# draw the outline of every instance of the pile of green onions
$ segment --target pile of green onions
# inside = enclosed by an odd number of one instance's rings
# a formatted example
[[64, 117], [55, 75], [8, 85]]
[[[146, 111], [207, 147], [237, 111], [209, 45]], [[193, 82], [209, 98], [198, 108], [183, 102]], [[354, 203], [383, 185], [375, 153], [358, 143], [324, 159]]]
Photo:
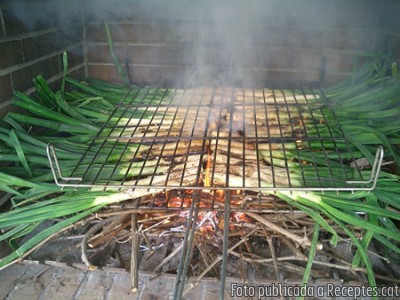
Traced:
[[[352, 242], [356, 248], [352, 266], [356, 267], [365, 266], [370, 286], [376, 286], [374, 272], [367, 253], [370, 245], [373, 240], [383, 245], [385, 252], [381, 255], [390, 261], [394, 254], [400, 254], [400, 233], [396, 224], [400, 219], [400, 150], [400, 92], [400, 77], [396, 73], [388, 77], [389, 61], [379, 56], [372, 63], [366, 65], [353, 75], [351, 80], [321, 92], [321, 97], [329, 100], [329, 110], [333, 111], [335, 118], [327, 119], [327, 122], [333, 129], [337, 123], [350, 144], [352, 150], [351, 157], [356, 160], [365, 157], [372, 166], [378, 145], [383, 145], [386, 153], [385, 161], [391, 166], [390, 170], [380, 172], [376, 188], [373, 192], [333, 193], [303, 193], [299, 192], [287, 193], [276, 193], [279, 197], [295, 207], [309, 214], [319, 226], [331, 234], [331, 244], [335, 246], [340, 237], [339, 233], [332, 228], [333, 223], [339, 227]], [[314, 155], [323, 154], [317, 144], [316, 147], [310, 147], [306, 150]], [[328, 169], [323, 159], [317, 168], [321, 173], [328, 173]], [[352, 230], [353, 227], [362, 229], [362, 237], [357, 237]], [[306, 155], [300, 154], [302, 159], [311, 163], [316, 163]], [[367, 176], [368, 172], [362, 171]]]
[[[130, 194], [125, 192], [109, 192], [61, 188], [55, 185], [46, 153], [46, 145], [51, 142], [56, 148], [61, 168], [66, 171], [73, 169], [100, 129], [107, 134], [107, 122], [114, 109], [120, 104], [128, 103], [132, 105], [131, 120], [151, 118], [153, 113], [134, 109], [135, 102], [160, 104], [162, 99], [168, 102], [167, 91], [163, 89], [128, 87], [88, 78], [81, 82], [65, 76], [60, 90], [54, 92], [40, 74], [33, 80], [37, 92], [30, 96], [15, 91], [13, 105], [22, 108], [24, 112], [10, 112], [0, 120], [0, 190], [10, 195], [12, 210], [0, 214], [0, 241], [7, 240], [13, 251], [10, 255], [0, 260], [0, 268], [11, 263], [52, 235], [111, 203], [132, 199]], [[97, 156], [98, 160], [104, 161], [103, 171], [108, 169], [118, 176], [126, 176], [126, 169], [123, 163], [118, 165], [121, 170], [114, 170], [115, 162], [122, 159], [129, 162], [133, 159], [138, 145], [132, 143], [126, 148], [123, 144], [112, 145], [114, 155]], [[17, 240], [30, 233], [44, 221], [60, 218], [54, 225], [39, 233], [22, 245], [18, 245]], [[130, 176], [137, 176], [143, 165], [143, 161], [129, 163]], [[142, 174], [151, 174], [157, 171], [147, 163]], [[87, 160], [91, 159], [96, 153], [96, 147], [91, 147], [93, 153], [88, 153]], [[96, 172], [100, 166], [93, 165], [89, 172]], [[80, 166], [82, 170], [86, 169], [85, 164], [85, 160]], [[116, 154], [124, 152], [125, 157]], [[118, 120], [124, 124], [126, 120]], [[76, 172], [79, 176], [80, 169]]]

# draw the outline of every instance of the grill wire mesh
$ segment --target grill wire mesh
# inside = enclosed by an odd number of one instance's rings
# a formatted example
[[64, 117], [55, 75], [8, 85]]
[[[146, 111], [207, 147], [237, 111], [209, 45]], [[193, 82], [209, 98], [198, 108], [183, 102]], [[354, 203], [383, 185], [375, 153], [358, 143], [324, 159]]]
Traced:
[[62, 186], [118, 188], [146, 188], [170, 190], [175, 189], [207, 190], [289, 191], [287, 190], [348, 191], [372, 189], [380, 166], [378, 153], [369, 179], [364, 177], [358, 165], [349, 166], [349, 161], [354, 161], [348, 144], [338, 124], [331, 124], [335, 117], [321, 91], [299, 89], [295, 90], [219, 88], [198, 88], [194, 89], [133, 89], [123, 98], [118, 106], [110, 113], [108, 121], [100, 130], [75, 166], [69, 170], [60, 170], [55, 149], [50, 146], [48, 153], [52, 169], [57, 183]]

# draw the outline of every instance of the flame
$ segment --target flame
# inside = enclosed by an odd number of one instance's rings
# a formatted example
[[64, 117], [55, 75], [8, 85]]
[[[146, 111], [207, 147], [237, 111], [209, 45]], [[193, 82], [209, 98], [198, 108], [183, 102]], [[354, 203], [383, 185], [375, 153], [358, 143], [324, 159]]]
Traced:
[[222, 201], [223, 201], [225, 194], [224, 190], [219, 189], [221, 190], [217, 190], [215, 191], [216, 199]]
[[[211, 146], [212, 145], [208, 144], [207, 149], [207, 153], [206, 164], [204, 172], [204, 179], [203, 181], [204, 187], [210, 187], [212, 186], [211, 173], [211, 163], [212, 159], [211, 150]], [[225, 191], [221, 189], [220, 189], [213, 191], [212, 193], [217, 201], [223, 201], [225, 196]], [[204, 191], [206, 191], [211, 193], [211, 191], [207, 190]]]
[[210, 173], [211, 165], [211, 148], [210, 144], [208, 144], [207, 149], [207, 158], [205, 170], [204, 175], [204, 186], [206, 187], [210, 187], [211, 185], [211, 177]]
[[[210, 187], [212, 186], [211, 173], [211, 163], [212, 161], [211, 148], [210, 144], [208, 144], [207, 149], [206, 163], [204, 171], [204, 177], [203, 181], [204, 187]], [[204, 191], [212, 194], [214, 198], [217, 202], [223, 202], [225, 198], [225, 190], [221, 189], [217, 189], [212, 191], [210, 190], [204, 190]], [[235, 190], [237, 191], [232, 191], [233, 194], [239, 195], [243, 192], [240, 190]]]

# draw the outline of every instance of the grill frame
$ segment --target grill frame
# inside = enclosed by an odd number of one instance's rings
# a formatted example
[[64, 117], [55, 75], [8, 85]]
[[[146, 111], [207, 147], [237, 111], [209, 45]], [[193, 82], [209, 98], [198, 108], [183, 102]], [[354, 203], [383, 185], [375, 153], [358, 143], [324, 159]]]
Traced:
[[[152, 89], [131, 89], [121, 100], [82, 156], [70, 174], [65, 176], [59, 164], [56, 150], [50, 143], [47, 147], [47, 156], [56, 184], [62, 187], [118, 189], [133, 188], [162, 190], [185, 189], [218, 191], [250, 190], [260, 192], [301, 191], [369, 191], [375, 188], [384, 155], [383, 147], [378, 147], [373, 165], [368, 179], [364, 179], [359, 167], [355, 163], [355, 172], [359, 178], [349, 177], [341, 155], [351, 152], [348, 143], [341, 130], [328, 101], [321, 90], [317, 92], [311, 88], [304, 90], [217, 88], [202, 88], [200, 89], [174, 89], [170, 95], [171, 89], [156, 89], [149, 101], [148, 94]], [[310, 185], [302, 163], [301, 155], [302, 147], [298, 145], [299, 139], [305, 147], [315, 141], [321, 145], [324, 161], [329, 170], [329, 178], [322, 179], [333, 185], [325, 185], [319, 174], [317, 159], [310, 151], [314, 163], [306, 165], [316, 174], [315, 184]], [[132, 141], [138, 145], [126, 171], [120, 182], [112, 178], [121, 164], [121, 159], [127, 152]], [[215, 184], [216, 166], [222, 151], [226, 153], [226, 177]], [[165, 182], [156, 181], [165, 178], [163, 174], [144, 176], [149, 160], [155, 162], [154, 171], [167, 162], [167, 170]], [[246, 173], [247, 164], [246, 155], [251, 155], [256, 162], [256, 177], [251, 184], [247, 184]], [[100, 181], [106, 162], [112, 156], [119, 156], [108, 179]], [[332, 145], [343, 174], [338, 173], [336, 168], [330, 166], [331, 160], [328, 156], [326, 145]], [[203, 183], [204, 169], [203, 165], [207, 159], [211, 159], [211, 185], [206, 187]], [[272, 153], [280, 146], [285, 166], [280, 168], [274, 166]], [[301, 175], [300, 179], [289, 172], [289, 160], [297, 161], [297, 169]], [[128, 176], [135, 163], [142, 164], [138, 174], [133, 180], [128, 180]], [[236, 158], [229, 154], [234, 148], [233, 144], [239, 144], [243, 153], [242, 157]], [[178, 164], [183, 169], [172, 185], [169, 178]], [[277, 172], [282, 170], [287, 177], [287, 185], [277, 183]], [[260, 151], [269, 151], [271, 161], [268, 165], [259, 155]], [[83, 180], [96, 165], [99, 170], [91, 181]], [[335, 119], [337, 127], [335, 131], [327, 121], [327, 111]], [[242, 168], [242, 174], [231, 175], [231, 168], [237, 165]], [[187, 148], [187, 153], [177, 155], [181, 143]], [[82, 176], [76, 175], [80, 167], [87, 163]], [[231, 184], [232, 178], [242, 180], [241, 184]], [[321, 137], [321, 130], [327, 130], [329, 137]], [[121, 153], [116, 151], [121, 141], [124, 145]], [[193, 180], [185, 184], [185, 178], [190, 175]], [[194, 174], [186, 172], [193, 167], [197, 169]], [[143, 118], [150, 111], [152, 115], [150, 119]], [[137, 120], [132, 117], [137, 114], [143, 116]], [[104, 148], [107, 144], [111, 141], [111, 149]], [[174, 150], [167, 146], [176, 143]], [[337, 176], [345, 180], [335, 182]], [[195, 160], [192, 167], [190, 161], [194, 156]], [[309, 135], [311, 129], [316, 135]], [[274, 113], [275, 120], [269, 116]], [[296, 179], [300, 184], [293, 184]], [[263, 177], [270, 181], [264, 182]], [[263, 173], [269, 170], [271, 174]], [[320, 124], [316, 121], [320, 117]], [[252, 118], [254, 123], [248, 122]], [[137, 102], [138, 97], [143, 97]]]

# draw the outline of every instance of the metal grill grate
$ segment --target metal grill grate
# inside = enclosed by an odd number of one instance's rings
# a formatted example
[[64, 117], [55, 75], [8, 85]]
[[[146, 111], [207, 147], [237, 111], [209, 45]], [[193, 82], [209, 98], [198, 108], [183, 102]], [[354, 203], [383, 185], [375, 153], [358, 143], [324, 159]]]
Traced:
[[220, 190], [288, 191], [294, 190], [341, 191], [370, 190], [374, 188], [383, 156], [383, 148], [379, 148], [372, 168], [367, 177], [356, 163], [351, 168], [348, 162], [355, 161], [349, 145], [343, 135], [328, 102], [321, 97], [322, 93], [311, 90], [240, 89], [236, 88], [203, 88], [199, 89], [147, 89], [131, 90], [109, 116], [108, 121], [93, 139], [90, 145], [71, 170], [60, 170], [56, 149], [49, 145], [47, 150], [51, 168], [57, 184], [64, 187], [145, 188], [163, 189]]

